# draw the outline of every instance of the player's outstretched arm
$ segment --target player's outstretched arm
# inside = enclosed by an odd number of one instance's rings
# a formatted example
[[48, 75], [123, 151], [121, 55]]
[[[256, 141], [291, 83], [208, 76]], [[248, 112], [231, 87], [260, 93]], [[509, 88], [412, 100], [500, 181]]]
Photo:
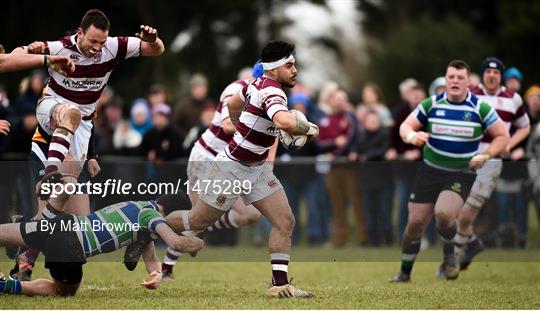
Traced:
[[0, 73], [9, 72], [28, 69], [43, 66], [47, 66], [60, 73], [71, 72], [76, 68], [72, 60], [66, 56], [31, 55], [23, 54], [0, 54]]
[[204, 242], [200, 238], [194, 237], [185, 237], [177, 235], [166, 223], [161, 223], [156, 226], [156, 231], [160, 237], [167, 245], [175, 250], [175, 251], [183, 253], [188, 253], [200, 250], [204, 246]]
[[40, 41], [36, 41], [26, 46], [22, 46], [14, 49], [11, 53], [12, 54], [47, 54], [47, 46], [44, 42]]
[[150, 242], [146, 247], [142, 255], [143, 259], [145, 263], [146, 269], [150, 276], [150, 280], [144, 280], [140, 285], [148, 289], [156, 289], [161, 282], [162, 278], [161, 267], [161, 263], [157, 257], [156, 254], [154, 242]]
[[135, 34], [137, 38], [142, 39], [141, 46], [141, 56], [158, 56], [162, 54], [165, 50], [164, 44], [157, 34], [157, 29], [151, 27], [146, 25], [140, 25], [140, 32]]

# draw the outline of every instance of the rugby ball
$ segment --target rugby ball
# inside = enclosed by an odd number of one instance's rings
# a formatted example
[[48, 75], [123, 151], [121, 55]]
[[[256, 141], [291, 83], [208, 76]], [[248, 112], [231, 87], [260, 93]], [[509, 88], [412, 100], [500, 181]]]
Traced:
[[[283, 130], [279, 130], [279, 139], [282, 145], [288, 150], [294, 151], [299, 149], [304, 146], [307, 141], [307, 135], [294, 135], [287, 132]], [[291, 110], [290, 113], [298, 114], [296, 115], [307, 122], [307, 119], [303, 113], [299, 111], [295, 110]]]

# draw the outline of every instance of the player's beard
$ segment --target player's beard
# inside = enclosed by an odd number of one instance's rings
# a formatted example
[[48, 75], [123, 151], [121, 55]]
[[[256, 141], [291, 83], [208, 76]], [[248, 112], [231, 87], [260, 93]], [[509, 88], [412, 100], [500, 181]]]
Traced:
[[296, 84], [296, 79], [295, 81], [296, 76], [293, 76], [291, 79], [284, 81], [283, 80], [279, 82], [284, 86], [285, 86], [289, 88], [293, 88]]

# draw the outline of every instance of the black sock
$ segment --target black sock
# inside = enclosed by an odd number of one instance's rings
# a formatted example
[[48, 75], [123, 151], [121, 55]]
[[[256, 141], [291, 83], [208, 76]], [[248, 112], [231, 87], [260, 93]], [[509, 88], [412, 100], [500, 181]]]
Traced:
[[405, 274], [410, 275], [414, 264], [415, 259], [420, 250], [421, 240], [412, 241], [405, 239], [403, 243], [402, 251], [401, 272]]

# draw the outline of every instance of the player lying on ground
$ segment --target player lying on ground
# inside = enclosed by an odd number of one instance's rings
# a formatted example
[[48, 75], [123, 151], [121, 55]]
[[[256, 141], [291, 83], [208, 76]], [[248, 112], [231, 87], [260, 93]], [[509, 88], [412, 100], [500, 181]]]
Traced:
[[145, 239], [149, 241], [142, 255], [151, 279], [140, 284], [149, 289], [155, 289], [161, 283], [161, 262], [157, 259], [153, 241], [159, 237], [170, 247], [179, 252], [190, 252], [199, 250], [205, 244], [199, 238], [178, 236], [166, 223], [164, 216], [175, 210], [189, 208], [190, 202], [185, 192], [180, 194], [163, 196], [154, 201], [131, 201], [123, 202], [106, 207], [88, 216], [77, 216], [70, 214], [60, 214], [52, 220], [41, 219], [0, 225], [0, 246], [23, 246], [37, 248], [45, 254], [45, 266], [50, 272], [52, 279], [39, 279], [32, 281], [22, 281], [0, 275], [0, 293], [13, 294], [55, 296], [70, 296], [75, 294], [81, 282], [83, 273], [82, 266], [86, 263], [86, 258], [114, 251], [135, 242]]

